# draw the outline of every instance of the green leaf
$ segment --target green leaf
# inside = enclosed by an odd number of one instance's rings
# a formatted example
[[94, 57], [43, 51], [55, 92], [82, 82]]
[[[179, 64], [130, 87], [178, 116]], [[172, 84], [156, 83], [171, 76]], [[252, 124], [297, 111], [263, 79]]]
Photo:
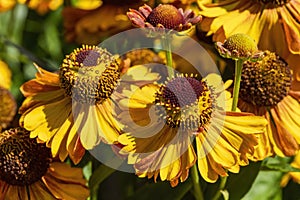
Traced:
[[266, 160], [262, 165], [261, 170], [270, 171], [290, 172], [300, 172], [300, 170], [299, 168], [295, 168], [290, 165], [291, 158], [287, 157], [281, 158], [283, 157], [273, 157], [275, 158], [270, 158], [266, 159]]
[[258, 200], [265, 199], [280, 200], [282, 195], [282, 189], [280, 186], [280, 184], [282, 176], [282, 172], [274, 171], [260, 171], [256, 179], [248, 193], [244, 196], [242, 200]]
[[278, 164], [269, 164], [265, 166], [262, 167], [262, 170], [267, 171], [273, 171], [288, 172], [300, 172], [300, 169], [299, 168], [295, 168], [290, 165], [291, 164], [285, 163], [287, 164], [276, 165]]
[[192, 189], [192, 183], [189, 179], [187, 181], [183, 183], [179, 183], [179, 185], [174, 188], [171, 187], [169, 182], [162, 182], [147, 184], [135, 192], [136, 193], [127, 200], [142, 200], [163, 199], [167, 199], [178, 200], [182, 199], [187, 192]]
[[248, 192], [252, 185], [259, 171], [261, 164], [261, 162], [251, 162], [248, 166], [242, 167], [241, 168], [239, 173], [237, 174], [229, 173], [229, 178], [228, 176], [226, 187], [225, 185], [225, 190], [227, 190], [229, 194], [229, 199], [232, 200], [239, 200]]
[[115, 172], [115, 169], [110, 168], [105, 165], [100, 165], [93, 173], [89, 180], [89, 186], [91, 190], [93, 190], [97, 188], [102, 182], [114, 172]]

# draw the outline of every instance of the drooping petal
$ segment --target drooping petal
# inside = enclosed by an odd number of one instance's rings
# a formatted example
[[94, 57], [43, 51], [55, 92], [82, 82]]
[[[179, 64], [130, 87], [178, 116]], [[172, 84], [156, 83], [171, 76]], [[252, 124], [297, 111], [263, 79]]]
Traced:
[[72, 168], [66, 164], [64, 163], [52, 163], [50, 167], [49, 171], [42, 179], [44, 183], [52, 194], [58, 199], [63, 199], [78, 200], [85, 199], [89, 196], [89, 192], [87, 188], [85, 179], [83, 179], [83, 177], [82, 170], [78, 168]]

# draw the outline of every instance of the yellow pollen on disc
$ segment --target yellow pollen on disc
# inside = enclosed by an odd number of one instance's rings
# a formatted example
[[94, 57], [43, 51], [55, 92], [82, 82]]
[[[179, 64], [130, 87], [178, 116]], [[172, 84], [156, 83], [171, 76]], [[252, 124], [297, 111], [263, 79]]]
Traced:
[[60, 70], [60, 76], [61, 86], [65, 91], [67, 95], [72, 97], [72, 99], [80, 103], [87, 103], [89, 104], [100, 103], [110, 97], [114, 90], [117, 84], [120, 77], [119, 67], [119, 63], [116, 61], [115, 57], [106, 50], [95, 46], [84, 45], [82, 48], [75, 49], [70, 55], [67, 55], [62, 64]]
[[254, 105], [259, 106], [274, 106], [278, 104], [288, 93], [291, 85], [292, 75], [291, 71], [287, 63], [274, 53], [268, 51], [264, 51], [264, 56], [261, 60], [254, 62], [248, 61], [244, 62], [242, 71], [240, 93], [240, 98], [245, 101]]
[[41, 179], [41, 177], [45, 175], [49, 167], [51, 153], [50, 149], [45, 146], [45, 144], [37, 143], [36, 138], [29, 138], [29, 132], [22, 128], [15, 128], [4, 131], [0, 135], [0, 180], [4, 181], [11, 185], [23, 186], [32, 184]]
[[161, 86], [160, 91], [156, 95], [156, 104], [162, 107], [158, 107], [158, 113], [162, 116], [166, 124], [173, 128], [179, 128], [184, 130], [188, 130], [195, 131], [201, 127], [207, 124], [210, 120], [214, 105], [213, 97], [209, 88], [204, 81], [198, 80], [192, 75], [178, 75], [178, 76], [170, 80], [165, 84]]

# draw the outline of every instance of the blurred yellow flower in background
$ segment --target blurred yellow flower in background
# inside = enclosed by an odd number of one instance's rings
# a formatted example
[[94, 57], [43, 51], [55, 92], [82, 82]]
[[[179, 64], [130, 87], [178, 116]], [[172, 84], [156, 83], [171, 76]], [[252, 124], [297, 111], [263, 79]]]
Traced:
[[10, 69], [6, 63], [0, 60], [0, 131], [3, 129], [7, 128], [11, 123], [16, 113], [17, 108], [17, 104], [14, 97], [13, 96], [9, 90], [11, 86], [11, 78], [12, 74]]
[[103, 1], [99, 0], [77, 0], [74, 2], [73, 0], [72, 5], [72, 6], [80, 9], [87, 10], [92, 10], [97, 8], [103, 4]]
[[9, 67], [4, 61], [0, 60], [0, 86], [4, 88], [9, 89], [11, 85], [11, 75], [12, 77], [11, 71]]
[[48, 199], [59, 199], [80, 200], [87, 199], [89, 195], [89, 191], [87, 187], [87, 182], [83, 177], [82, 169], [78, 168], [71, 168], [68, 164], [64, 163], [56, 162], [51, 159], [51, 154], [50, 149], [43, 144], [37, 143], [36, 139], [31, 139], [29, 136], [29, 132], [22, 128], [16, 128], [1, 132], [0, 137], [0, 199], [10, 200], [21, 199], [29, 199], [33, 200]]
[[16, 0], [0, 0], [0, 12], [4, 12], [9, 10], [13, 8], [15, 6], [16, 2]]
[[294, 155], [298, 152], [300, 141], [300, 93], [290, 90], [292, 78], [292, 73], [287, 63], [277, 55], [269, 51], [265, 51], [262, 59], [256, 62], [244, 61], [242, 72], [240, 93], [238, 106], [242, 111], [254, 113], [255, 115], [264, 116], [269, 122], [266, 134], [263, 138], [264, 145], [257, 149], [257, 153], [269, 155], [274, 153], [280, 156], [290, 156]]
[[56, 10], [57, 9], [63, 4], [63, 0], [18, 0], [18, 2], [22, 4], [26, 4], [29, 8], [34, 10], [38, 12], [39, 14], [43, 15], [50, 11]]
[[10, 91], [4, 88], [0, 87], [0, 131], [3, 129], [7, 128], [11, 123], [12, 122], [17, 110], [17, 104], [13, 96], [10, 92]]
[[210, 4], [206, 4], [199, 1], [198, 2], [200, 13], [204, 17], [202, 22], [199, 26], [201, 30], [212, 36], [213, 41], [220, 41], [222, 42], [231, 35], [238, 33], [244, 33], [252, 37], [257, 42], [259, 50], [269, 50], [276, 53], [287, 61], [292, 69], [295, 71], [294, 76], [298, 73], [299, 69], [298, 64], [300, 61], [300, 25], [299, 21], [300, 15], [300, 0], [276, 1], [266, 1], [260, 0], [256, 1], [240, 0], [225, 0], [218, 3]]
[[[128, 96], [120, 101], [123, 111], [119, 116], [121, 123], [124, 123], [124, 134], [120, 135], [118, 140], [123, 146], [119, 153], [128, 155], [128, 163], [133, 164], [138, 176], [151, 178], [153, 176], [155, 181], [159, 176], [162, 181], [168, 180], [173, 187], [187, 179], [189, 170], [198, 160], [198, 170], [206, 182], [216, 182], [219, 176], [227, 176], [227, 170], [238, 174], [240, 165], [248, 165], [248, 155], [252, 154], [256, 145], [258, 144], [257, 138], [254, 134], [263, 132], [267, 124], [266, 120], [248, 113], [236, 112], [226, 112], [219, 107], [226, 107], [232, 101], [221, 84], [221, 77], [215, 74], [210, 74], [206, 78], [199, 80], [192, 75], [178, 75], [169, 80], [164, 84], [149, 84], [142, 87], [133, 87], [129, 90], [124, 90], [124, 94]], [[192, 142], [194, 137], [196, 141], [196, 154]], [[225, 99], [227, 104], [223, 104]]]
[[[96, 45], [100, 42], [107, 37], [125, 30], [130, 28], [131, 24], [129, 20], [126, 15], [127, 10], [132, 7], [136, 8], [144, 3], [142, 0], [136, 0], [132, 1], [128, 0], [117, 0], [115, 1], [103, 1], [100, 7], [90, 10], [82, 9], [74, 7], [64, 7], [62, 14], [63, 14], [64, 33], [65, 39], [68, 42], [75, 42], [79, 44], [83, 44]], [[153, 0], [146, 2], [153, 5]], [[84, 3], [84, 0], [80, 1]]]

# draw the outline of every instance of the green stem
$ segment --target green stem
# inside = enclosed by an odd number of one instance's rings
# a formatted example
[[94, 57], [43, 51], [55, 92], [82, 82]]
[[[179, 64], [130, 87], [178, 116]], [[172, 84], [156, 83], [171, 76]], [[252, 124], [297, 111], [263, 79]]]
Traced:
[[174, 75], [173, 65], [172, 56], [172, 52], [170, 36], [169, 37], [166, 33], [166, 35], [162, 37], [162, 42], [163, 48], [165, 52], [166, 58], [167, 63], [166, 63], [168, 67], [167, 69], [169, 77], [172, 78]]
[[237, 106], [238, 102], [239, 91], [240, 87], [241, 77], [242, 72], [243, 60], [241, 59], [237, 59], [239, 60], [235, 60], [235, 76], [234, 80], [233, 97], [233, 101], [231, 111], [236, 111]]
[[[235, 60], [235, 75], [234, 82], [233, 95], [233, 99], [231, 111], [236, 111], [237, 106], [238, 102], [239, 93], [240, 87], [241, 78], [243, 63], [244, 61], [241, 59], [237, 59], [239, 60]], [[212, 200], [217, 200], [219, 199], [221, 195], [221, 191], [223, 191], [226, 185], [227, 180], [227, 176], [219, 178], [221, 179], [221, 180], [218, 191], [217, 192], [213, 198]]]
[[227, 180], [227, 177], [229, 176], [224, 176], [226, 177], [222, 177], [220, 178], [221, 180], [218, 191], [212, 199], [213, 200], [218, 200], [219, 199], [221, 195], [221, 191], [224, 190]]
[[197, 169], [197, 165], [194, 165], [191, 170], [191, 175], [193, 184], [193, 188], [194, 196], [196, 200], [204, 200], [203, 195], [199, 181], [198, 171]]
[[[90, 199], [92, 200], [96, 200], [98, 199], [98, 195], [99, 185], [97, 185], [97, 186], [91, 189], [90, 192]], [[99, 167], [100, 163], [94, 158], [92, 158], [92, 172], [93, 174], [98, 167]]]

